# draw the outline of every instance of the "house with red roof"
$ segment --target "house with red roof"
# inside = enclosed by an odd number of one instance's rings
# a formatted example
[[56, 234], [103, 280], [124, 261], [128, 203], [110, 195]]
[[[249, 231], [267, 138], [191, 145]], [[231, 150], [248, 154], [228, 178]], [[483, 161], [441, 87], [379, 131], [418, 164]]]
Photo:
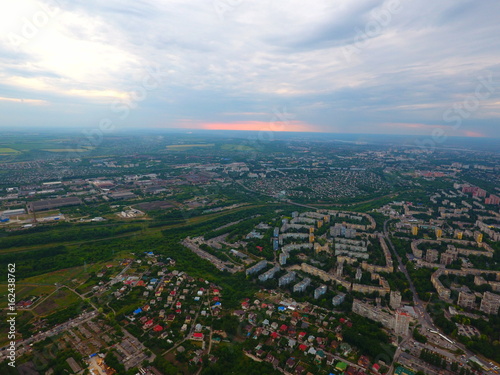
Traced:
[[163, 329], [164, 328], [160, 325], [155, 325], [157, 326], [153, 327], [153, 330], [156, 332], [161, 332]]
[[192, 336], [192, 340], [202, 341], [204, 338], [204, 334], [200, 332], [194, 332]]
[[287, 325], [284, 324], [280, 326], [280, 331], [285, 332], [289, 329], [288, 328]]
[[379, 364], [375, 363], [372, 367], [372, 371], [376, 372], [377, 374], [379, 371], [381, 366]]
[[299, 350], [304, 351], [308, 348], [307, 347], [305, 344], [300, 344], [299, 346]]
[[272, 332], [270, 336], [273, 338], [271, 339], [277, 339], [279, 336], [280, 335], [276, 332]]
[[151, 325], [152, 327], [154, 322], [153, 319], [151, 319], [149, 320], [144, 324], [143, 329], [147, 329], [151, 327]]

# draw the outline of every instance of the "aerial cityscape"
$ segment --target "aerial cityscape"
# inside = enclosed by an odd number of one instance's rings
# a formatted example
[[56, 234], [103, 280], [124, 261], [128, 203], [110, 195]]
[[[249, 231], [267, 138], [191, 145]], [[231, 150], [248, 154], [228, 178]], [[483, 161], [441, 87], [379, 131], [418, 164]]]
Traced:
[[280, 139], [261, 142], [252, 150], [245, 139], [229, 134], [116, 135], [104, 139], [98, 149], [81, 152], [79, 159], [53, 150], [71, 150], [72, 136], [6, 133], [3, 142], [17, 153], [1, 166], [1, 264], [15, 268], [15, 293], [8, 284], [2, 284], [2, 373], [9, 373], [9, 312], [16, 312], [15, 349], [19, 373], [188, 374], [250, 373], [379, 374], [498, 373], [500, 318], [500, 195], [498, 150], [488, 150], [488, 141], [476, 140], [467, 146], [449, 141], [447, 148], [424, 150], [404, 139], [365, 137], [366, 143], [348, 142], [341, 135], [306, 141], [281, 134]]
[[500, 93], [499, 2], [367, 0], [253, 2], [242, 0], [172, 0], [108, 1], [22, 0], [0, 6], [0, 300], [0, 375], [222, 375], [227, 374], [348, 375], [500, 375]]

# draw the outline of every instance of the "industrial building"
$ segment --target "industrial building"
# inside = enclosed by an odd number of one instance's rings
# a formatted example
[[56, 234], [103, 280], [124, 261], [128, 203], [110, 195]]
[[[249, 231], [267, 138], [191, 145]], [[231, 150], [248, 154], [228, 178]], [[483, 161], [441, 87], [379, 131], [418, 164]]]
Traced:
[[22, 215], [26, 213], [25, 209], [14, 209], [10, 210], [7, 210], [0, 212], [0, 216], [3, 217], [9, 217], [13, 216]]
[[61, 198], [42, 200], [28, 203], [28, 208], [30, 212], [49, 210], [69, 206], [74, 206], [82, 204], [81, 199], [76, 197], [69, 197], [65, 198]]

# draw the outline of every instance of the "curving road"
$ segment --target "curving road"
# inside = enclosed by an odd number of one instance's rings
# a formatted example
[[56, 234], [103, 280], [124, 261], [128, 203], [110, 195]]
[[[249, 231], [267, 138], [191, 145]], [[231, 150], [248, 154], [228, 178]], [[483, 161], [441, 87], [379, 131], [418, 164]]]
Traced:
[[[412, 291], [413, 297], [414, 307], [417, 314], [417, 319], [424, 329], [431, 329], [440, 332], [440, 329], [435, 326], [431, 318], [427, 312], [423, 303], [419, 297], [407, 270], [389, 237], [389, 233], [387, 229], [387, 224], [390, 219], [385, 221], [383, 226], [384, 234], [389, 244], [390, 249], [397, 260], [399, 265], [399, 270], [404, 273], [409, 283], [410, 289]], [[488, 364], [488, 360], [478, 355], [476, 355], [461, 344], [452, 340], [455, 347], [461, 349], [465, 354], [467, 359], [473, 356], [475, 356], [481, 359], [484, 364]], [[399, 346], [394, 357], [393, 364], [397, 361], [398, 356], [403, 353], [400, 349], [404, 341]], [[456, 360], [451, 353], [446, 355], [444, 351], [440, 353], [444, 355], [451, 360]], [[485, 374], [494, 375], [494, 371], [484, 371]], [[451, 340], [448, 336], [441, 332], [443, 336], [444, 336]], [[436, 348], [432, 349], [436, 351]]]

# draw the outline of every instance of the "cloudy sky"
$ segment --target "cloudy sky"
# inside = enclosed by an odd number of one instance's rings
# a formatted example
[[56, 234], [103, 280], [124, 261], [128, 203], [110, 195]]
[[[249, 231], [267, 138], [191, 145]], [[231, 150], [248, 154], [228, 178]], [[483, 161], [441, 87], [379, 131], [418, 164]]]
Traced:
[[314, 131], [340, 133], [376, 133], [428, 135], [443, 131], [449, 136], [475, 136], [500, 137], [500, 0], [309, 0], [31, 0], [17, 0], [0, 4], [0, 128], [14, 129], [21, 126], [79, 128], [97, 127], [103, 121], [111, 121], [118, 127]]

